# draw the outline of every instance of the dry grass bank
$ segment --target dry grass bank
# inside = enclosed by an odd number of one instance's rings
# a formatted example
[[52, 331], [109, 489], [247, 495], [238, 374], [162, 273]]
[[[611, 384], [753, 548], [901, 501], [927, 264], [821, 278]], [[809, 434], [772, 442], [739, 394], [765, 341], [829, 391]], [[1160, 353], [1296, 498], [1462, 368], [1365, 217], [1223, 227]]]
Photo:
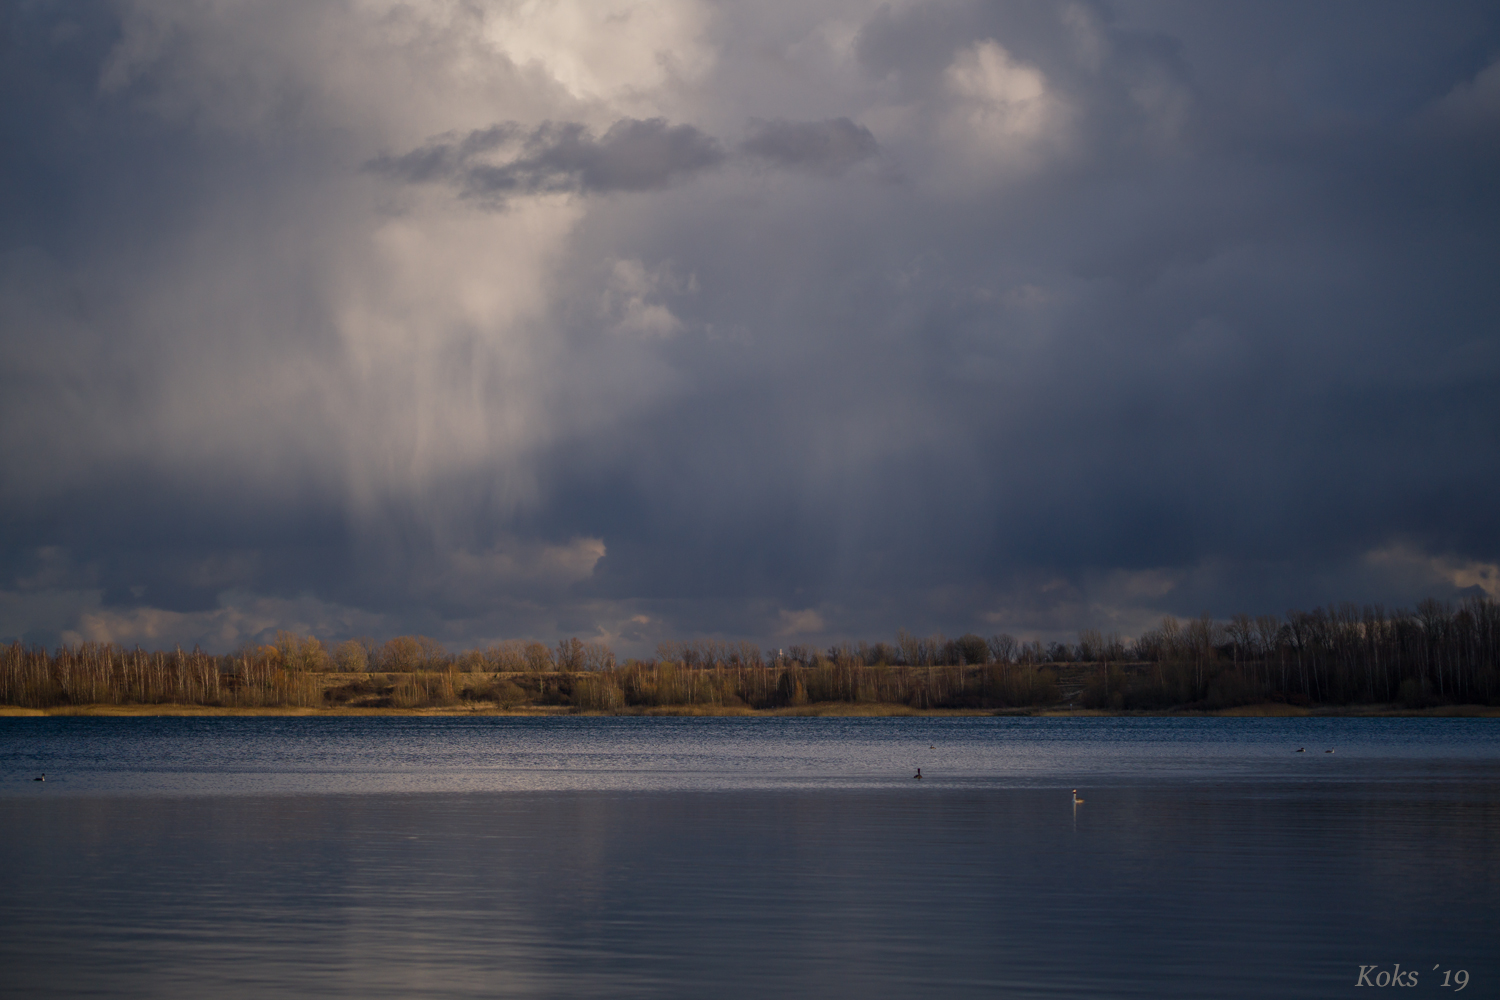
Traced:
[[78, 716], [101, 717], [344, 717], [377, 716], [406, 717], [461, 717], [484, 716], [527, 717], [571, 716], [584, 717], [966, 717], [1029, 713], [1021, 712], [972, 710], [916, 709], [900, 704], [874, 704], [824, 703], [772, 709], [754, 709], [743, 706], [688, 705], [627, 708], [612, 712], [584, 711], [565, 705], [524, 705], [503, 707], [490, 703], [473, 703], [465, 705], [408, 708], [343, 706], [312, 708], [290, 706], [253, 708], [167, 704], [112, 705], [108, 704], [58, 706], [42, 709], [0, 706], [0, 717], [61, 717]]
[[64, 717], [77, 716], [100, 717], [354, 717], [362, 716], [431, 717], [500, 716], [537, 717], [577, 714], [567, 706], [520, 706], [504, 708], [491, 704], [405, 708], [340, 706], [312, 708], [292, 706], [258, 707], [209, 706], [173, 704], [93, 704], [61, 706], [40, 709], [0, 706], [0, 717]]
[[1174, 717], [1233, 718], [1350, 717], [1500, 718], [1500, 707], [1477, 705], [1443, 706], [1411, 710], [1398, 705], [1319, 706], [1304, 707], [1273, 703], [1212, 710], [1117, 711], [1060, 706], [1036, 709], [915, 709], [905, 704], [828, 702], [768, 709], [705, 705], [627, 707], [614, 711], [582, 710], [566, 705], [520, 705], [505, 707], [491, 703], [419, 707], [371, 707], [349, 706], [317, 707], [246, 707], [167, 704], [99, 704], [58, 706], [42, 709], [0, 705], [0, 717], [165, 717], [462, 717], [485, 716], [522, 717], [757, 717], [894, 718], [1033, 717], [1042, 718]]

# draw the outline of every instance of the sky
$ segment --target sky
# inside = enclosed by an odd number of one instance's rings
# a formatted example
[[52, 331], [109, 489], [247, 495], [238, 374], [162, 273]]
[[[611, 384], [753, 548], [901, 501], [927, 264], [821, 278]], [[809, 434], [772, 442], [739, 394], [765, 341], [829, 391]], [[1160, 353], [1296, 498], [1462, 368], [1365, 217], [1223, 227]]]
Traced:
[[1066, 640], [1087, 627], [1135, 636], [1165, 616], [1264, 614], [1345, 601], [1398, 606], [1500, 591], [1500, 4], [1464, 2], [933, 2], [622, 0], [15, 0], [0, 12], [0, 638], [47, 645], [93, 641], [227, 651], [287, 629], [327, 640], [423, 633], [459, 650], [506, 639], [582, 637], [642, 656], [664, 639], [742, 638], [770, 647], [944, 632]]

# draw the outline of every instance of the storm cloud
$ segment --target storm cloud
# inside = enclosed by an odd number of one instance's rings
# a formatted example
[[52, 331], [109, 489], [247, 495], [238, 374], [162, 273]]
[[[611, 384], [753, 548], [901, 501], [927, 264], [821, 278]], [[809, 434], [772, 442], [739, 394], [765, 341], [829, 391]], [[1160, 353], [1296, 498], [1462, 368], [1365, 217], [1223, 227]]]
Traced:
[[5, 6], [0, 33], [0, 637], [233, 647], [289, 628], [329, 637], [423, 632], [456, 647], [513, 637], [605, 639], [626, 655], [695, 635], [807, 644], [935, 630], [1063, 639], [1089, 626], [1135, 634], [1163, 615], [1262, 613], [1336, 600], [1400, 603], [1500, 589], [1500, 287], [1500, 13], [1489, 3], [1264, 4], [871, 2], [374, 2], [100, 0]]
[[879, 150], [877, 141], [869, 130], [844, 117], [815, 122], [753, 121], [751, 135], [740, 144], [744, 152], [782, 167], [832, 174], [843, 173], [855, 164], [875, 156]]
[[447, 141], [434, 141], [401, 156], [376, 158], [368, 166], [372, 171], [413, 183], [440, 181], [452, 183], [467, 197], [571, 191], [575, 192], [642, 191], [663, 189], [673, 180], [718, 166], [725, 157], [719, 143], [690, 125], [671, 126], [662, 118], [646, 120], [623, 119], [614, 123], [601, 137], [595, 138], [583, 124], [547, 122], [529, 132], [514, 122], [494, 126]]

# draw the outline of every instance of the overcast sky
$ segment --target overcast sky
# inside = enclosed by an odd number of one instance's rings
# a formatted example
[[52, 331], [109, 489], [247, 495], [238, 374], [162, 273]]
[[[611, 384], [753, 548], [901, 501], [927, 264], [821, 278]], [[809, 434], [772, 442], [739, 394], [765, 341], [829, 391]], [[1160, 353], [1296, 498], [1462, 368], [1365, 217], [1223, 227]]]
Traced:
[[663, 638], [746, 638], [771, 646], [892, 637], [897, 629], [1061, 639], [1089, 627], [1135, 635], [1164, 615], [1265, 613], [1346, 600], [1398, 605], [1500, 589], [1500, 4], [1486, 3], [935, 2], [616, 0], [18, 0], [0, 13], [0, 638], [233, 648], [286, 628], [330, 638], [423, 633], [458, 649], [508, 638], [591, 637], [642, 654]]

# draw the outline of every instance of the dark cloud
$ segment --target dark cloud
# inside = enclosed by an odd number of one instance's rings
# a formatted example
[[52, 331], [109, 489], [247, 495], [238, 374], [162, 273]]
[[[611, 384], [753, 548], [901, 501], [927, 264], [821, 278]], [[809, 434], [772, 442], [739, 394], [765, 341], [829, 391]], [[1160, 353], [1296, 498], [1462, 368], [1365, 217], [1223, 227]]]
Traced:
[[622, 119], [597, 138], [582, 124], [549, 122], [529, 131], [514, 123], [500, 124], [447, 141], [435, 141], [399, 157], [380, 157], [369, 164], [370, 170], [413, 183], [444, 181], [455, 185], [465, 196], [486, 197], [566, 191], [593, 192], [662, 190], [675, 180], [719, 166], [726, 157], [718, 141], [688, 124], [671, 125], [663, 118], [644, 120]]
[[878, 154], [879, 146], [873, 134], [866, 128], [845, 117], [815, 122], [775, 121], [752, 121], [749, 137], [741, 143], [740, 148], [745, 153], [780, 167], [823, 174], [840, 174], [857, 164]]
[[[1500, 16], [1493, 4], [1319, 6], [1258, 3], [912, 3], [874, 13], [854, 35], [801, 4], [796, 15], [724, 5], [711, 58], [663, 70], [676, 37], [593, 64], [552, 53], [555, 30], [503, 51], [483, 48], [485, 34], [411, 7], [401, 32], [339, 4], [186, 5], [140, 0], [131, 4], [9, 5], [0, 33], [0, 637], [99, 636], [224, 647], [289, 626], [335, 635], [424, 631], [454, 645], [510, 636], [608, 635], [645, 652], [660, 638], [711, 632], [775, 643], [930, 629], [1063, 635], [1088, 625], [1131, 631], [1163, 613], [1261, 613], [1343, 599], [1403, 604], [1500, 580], [1500, 530], [1488, 500], [1500, 492], [1500, 164], [1495, 125]], [[807, 182], [875, 164], [901, 184]], [[555, 192], [641, 192], [632, 198], [537, 199]], [[389, 199], [411, 183], [464, 197]]]

